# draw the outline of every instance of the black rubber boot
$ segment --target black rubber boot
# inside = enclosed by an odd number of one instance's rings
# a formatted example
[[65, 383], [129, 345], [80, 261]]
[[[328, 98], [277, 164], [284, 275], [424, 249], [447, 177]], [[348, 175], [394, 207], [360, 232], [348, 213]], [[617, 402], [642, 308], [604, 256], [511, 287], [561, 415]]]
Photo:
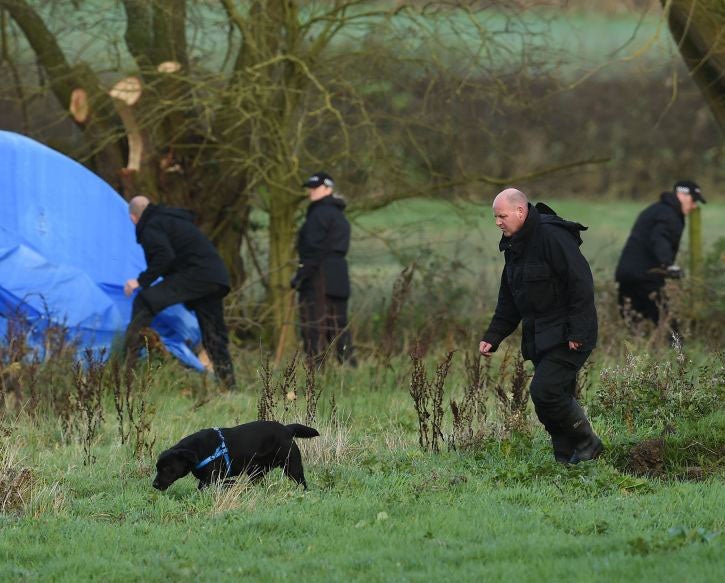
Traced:
[[553, 433], [550, 435], [552, 444], [554, 457], [557, 462], [564, 464], [568, 464], [574, 452], [575, 448], [571, 440], [566, 434], [560, 433]]
[[567, 424], [572, 441], [575, 443], [574, 451], [569, 461], [570, 464], [577, 464], [581, 462], [596, 459], [602, 452], [604, 448], [602, 442], [594, 432], [582, 408], [575, 401], [575, 409], [569, 419]]

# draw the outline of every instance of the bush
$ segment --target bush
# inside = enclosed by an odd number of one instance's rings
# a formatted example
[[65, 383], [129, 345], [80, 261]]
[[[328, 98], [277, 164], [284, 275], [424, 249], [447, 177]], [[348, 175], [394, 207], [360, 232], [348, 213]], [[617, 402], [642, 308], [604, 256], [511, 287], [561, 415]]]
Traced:
[[599, 386], [595, 394], [590, 410], [593, 415], [600, 415], [622, 423], [634, 434], [636, 427], [644, 427], [660, 433], [678, 421], [694, 420], [721, 407], [725, 393], [725, 353], [720, 353], [707, 357], [702, 363], [696, 364], [686, 356], [680, 347], [676, 347], [669, 357], [653, 357], [647, 354], [629, 354], [624, 365], [605, 368], [601, 371]]

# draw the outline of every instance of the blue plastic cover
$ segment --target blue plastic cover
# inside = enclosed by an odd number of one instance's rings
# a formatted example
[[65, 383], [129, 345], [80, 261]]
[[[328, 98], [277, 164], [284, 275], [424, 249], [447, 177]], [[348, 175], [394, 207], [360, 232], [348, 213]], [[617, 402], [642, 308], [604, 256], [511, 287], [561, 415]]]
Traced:
[[[80, 348], [109, 349], [114, 338], [124, 332], [130, 320], [131, 300], [123, 294], [123, 283], [146, 269], [142, 248], [136, 243], [134, 226], [129, 219], [126, 202], [104, 181], [75, 161], [29, 138], [0, 130], [0, 195], [3, 211], [0, 215], [0, 334], [5, 338], [9, 319], [21, 314], [31, 327], [29, 340], [42, 351], [43, 332], [49, 324], [65, 326]], [[169, 351], [186, 364], [199, 370], [205, 369], [191, 349], [201, 341], [196, 316], [178, 304], [158, 314], [153, 323]]]

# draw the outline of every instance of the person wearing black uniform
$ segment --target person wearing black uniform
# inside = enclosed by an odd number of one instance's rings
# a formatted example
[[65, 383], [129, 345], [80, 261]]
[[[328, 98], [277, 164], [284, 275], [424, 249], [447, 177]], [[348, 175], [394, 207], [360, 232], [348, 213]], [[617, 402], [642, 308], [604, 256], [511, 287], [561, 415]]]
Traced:
[[[214, 366], [215, 374], [222, 384], [232, 390], [235, 386], [234, 369], [228, 349], [228, 336], [223, 313], [223, 299], [230, 290], [229, 276], [225, 265], [211, 242], [193, 223], [194, 215], [190, 211], [151, 204], [147, 197], [137, 196], [129, 202], [129, 215], [135, 226], [137, 242], [142, 246], [148, 267], [135, 279], [130, 279], [125, 283], [124, 292], [128, 297], [140, 288], [133, 301], [131, 320], [124, 340], [127, 363], [133, 366], [144, 343], [142, 329], [148, 327], [158, 312], [172, 305], [181, 303], [196, 314], [201, 332], [202, 342]], [[163, 281], [154, 283], [161, 276]]]
[[690, 181], [679, 181], [674, 184], [673, 192], [662, 192], [659, 201], [651, 205], [640, 213], [625, 244], [616, 269], [615, 278], [619, 286], [618, 299], [621, 313], [625, 315], [632, 309], [636, 320], [649, 318], [656, 326], [660, 320], [660, 307], [664, 306], [662, 291], [666, 277], [679, 278], [682, 271], [674, 264], [685, 223], [685, 217], [695, 209], [698, 201], [705, 203], [698, 185]]
[[505, 261], [495, 314], [479, 345], [480, 353], [489, 358], [502, 341], [522, 323], [522, 356], [534, 363], [535, 371], [530, 387], [530, 393], [539, 419], [551, 437], [555, 460], [564, 463], [577, 463], [597, 458], [603, 450], [602, 442], [593, 431], [584, 411], [574, 397], [577, 374], [595, 347], [598, 329], [591, 270], [580, 250], [582, 225], [559, 218], [547, 205], [539, 203], [535, 206], [529, 205], [526, 194], [509, 187], [494, 199], [493, 208], [496, 224], [504, 232], [498, 247], [504, 253]]
[[310, 201], [305, 220], [298, 233], [297, 246], [299, 265], [290, 285], [298, 291], [301, 330], [305, 352], [308, 357], [321, 360], [329, 344], [335, 343], [338, 361], [355, 365], [351, 335], [347, 319], [347, 306], [350, 293], [350, 282], [346, 257], [350, 243], [350, 225], [344, 214], [346, 203], [342, 198], [334, 194], [334, 182], [331, 176], [324, 172], [318, 172], [305, 181], [302, 187], [307, 188]]

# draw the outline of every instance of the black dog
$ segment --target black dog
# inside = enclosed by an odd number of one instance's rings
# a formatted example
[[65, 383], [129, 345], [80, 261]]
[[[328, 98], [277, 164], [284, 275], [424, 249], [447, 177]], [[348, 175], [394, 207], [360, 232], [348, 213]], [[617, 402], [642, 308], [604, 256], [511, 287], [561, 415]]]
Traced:
[[191, 472], [199, 481], [199, 490], [205, 487], [213, 481], [230, 478], [245, 472], [253, 482], [260, 479], [273, 468], [282, 467], [286, 476], [307, 488], [304, 475], [300, 450], [293, 440], [294, 437], [311, 438], [320, 435], [315, 429], [298, 424], [285, 425], [270, 421], [256, 421], [229, 428], [214, 428], [202, 430], [184, 438], [171, 448], [161, 453], [156, 465], [158, 471], [152, 487], [164, 491], [175, 481]]

